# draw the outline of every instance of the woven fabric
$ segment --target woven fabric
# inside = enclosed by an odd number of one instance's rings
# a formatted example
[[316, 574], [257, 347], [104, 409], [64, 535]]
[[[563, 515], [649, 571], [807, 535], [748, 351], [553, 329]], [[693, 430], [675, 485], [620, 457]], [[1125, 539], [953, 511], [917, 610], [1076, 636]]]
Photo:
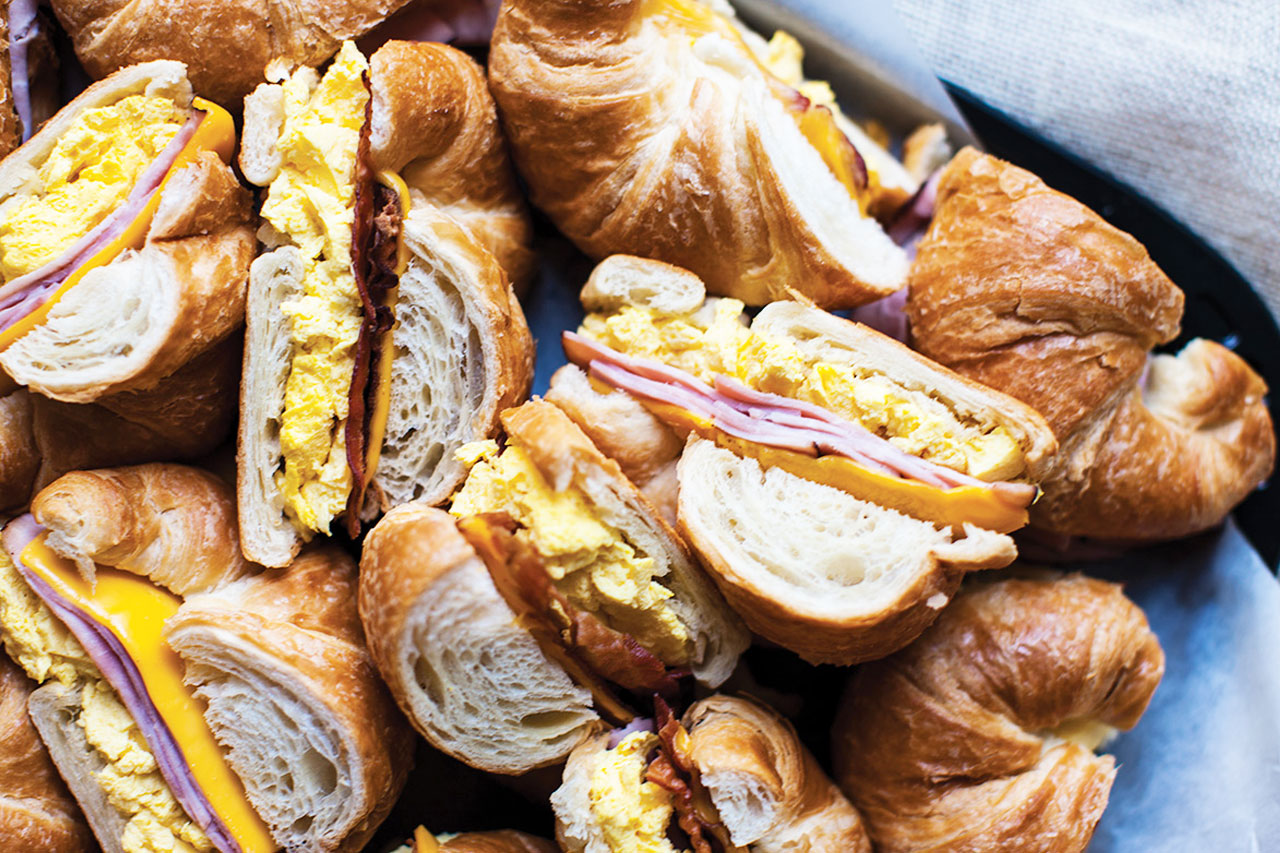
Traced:
[[1276, 247], [1280, 212], [1280, 1], [1265, 0], [894, 0], [895, 7], [938, 73], [1119, 178], [1156, 202], [1217, 248], [1250, 280], [1280, 319], [1280, 252]]

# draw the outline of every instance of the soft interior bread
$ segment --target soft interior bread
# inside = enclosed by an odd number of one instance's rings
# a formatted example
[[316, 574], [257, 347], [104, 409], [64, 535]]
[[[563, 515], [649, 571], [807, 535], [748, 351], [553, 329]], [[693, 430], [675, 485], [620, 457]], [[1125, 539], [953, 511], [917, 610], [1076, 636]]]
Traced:
[[241, 99], [261, 81], [269, 62], [278, 59], [291, 64], [318, 65], [334, 53], [342, 40], [357, 37], [380, 23], [408, 0], [347, 0], [318, 4], [304, 4], [290, 0], [239, 0], [219, 4], [185, 3], [172, 0], [143, 5], [122, 0], [57, 0], [52, 4], [59, 21], [72, 39], [77, 57], [93, 77], [102, 77], [123, 66], [161, 56], [186, 62], [197, 89], [237, 110]]
[[442, 510], [408, 503], [392, 510], [367, 535], [361, 560], [359, 606], [373, 658], [405, 715], [434, 746], [472, 765], [491, 772], [518, 773], [558, 761], [591, 732], [598, 720], [589, 691], [574, 683], [559, 664], [548, 658], [499, 594], [484, 564], [459, 532], [453, 518]]
[[[85, 403], [119, 392], [151, 389], [187, 363], [227, 339], [242, 323], [249, 265], [256, 250], [250, 195], [216, 153], [206, 150], [174, 174], [166, 185], [142, 247], [90, 271], [53, 306], [47, 318], [0, 353], [0, 365], [14, 379], [53, 399]], [[88, 109], [113, 104], [136, 93], [171, 98], [178, 107], [187, 108], [192, 97], [182, 64], [160, 61], [129, 68], [93, 86], [67, 106], [0, 167], [0, 209], [8, 211], [17, 200], [43, 190], [37, 170], [78, 115]]]
[[754, 631], [816, 663], [850, 664], [880, 657], [904, 646], [929, 625], [953, 596], [967, 572], [1011, 564], [1017, 553], [1010, 537], [968, 525], [957, 531], [913, 518], [775, 468], [764, 469], [753, 459], [741, 457], [709, 441], [696, 439], [687, 446], [679, 463], [679, 524], [733, 608]]
[[697, 768], [700, 783], [705, 787], [734, 843], [760, 853], [789, 850], [798, 853], [871, 853], [870, 841], [859, 814], [800, 741], [791, 725], [775, 712], [754, 701], [719, 694], [697, 702], [688, 709], [682, 721], [690, 736], [690, 754]]
[[1062, 853], [1084, 851], [1105, 807], [1116, 769], [1113, 757], [1094, 754], [1116, 729], [1129, 729], [1138, 722], [1162, 676], [1165, 657], [1141, 610], [1124, 596], [1119, 586], [1078, 576], [1009, 580], [967, 588], [918, 641], [898, 654], [862, 667], [851, 682], [832, 734], [837, 779], [864, 816], [877, 850], [893, 853], [928, 850], [981, 851], [997, 849]]
[[942, 174], [935, 217], [913, 265], [907, 307], [914, 345], [927, 355], [961, 373], [1022, 400], [1043, 414], [1063, 448], [1043, 485], [1045, 495], [1032, 510], [1032, 524], [1060, 534], [1127, 540], [1168, 539], [1200, 531], [1216, 524], [1272, 471], [1276, 439], [1264, 401], [1265, 383], [1241, 358], [1213, 342], [1193, 341], [1176, 357], [1150, 353], [1177, 336], [1184, 297], [1135, 239], [1027, 171], [969, 148], [956, 156]]
[[286, 570], [262, 572], [201, 595], [188, 595], [178, 614], [166, 623], [166, 638], [185, 663], [186, 681], [206, 705], [205, 716], [254, 807], [283, 848], [328, 851], [360, 851], [391, 808], [406, 779], [411, 759], [408, 731], [378, 679], [365, 648], [355, 607], [356, 567], [349, 557], [330, 547], [303, 552]]
[[6, 850], [57, 853], [87, 853], [91, 848], [91, 840], [79, 808], [68, 793], [28, 714], [28, 702], [33, 686], [17, 666], [0, 657], [0, 791], [0, 843]]
[[518, 167], [535, 202], [581, 250], [598, 259], [617, 252], [644, 254], [695, 271], [713, 293], [738, 297], [755, 306], [786, 296], [791, 287], [826, 307], [852, 307], [900, 289], [908, 272], [906, 256], [859, 206], [865, 181], [844, 172], [858, 172], [858, 166], [838, 165], [849, 144], [830, 115], [781, 80], [749, 45], [752, 39], [725, 4], [587, 0], [517, 0], [503, 4], [492, 42], [488, 73]]
[[[401, 228], [409, 259], [394, 300], [389, 415], [372, 489], [377, 510], [412, 501], [443, 503], [466, 475], [454, 454], [462, 444], [491, 437], [498, 429], [498, 412], [524, 398], [532, 378], [532, 340], [510, 281], [531, 272], [530, 223], [517, 190], [482, 73], [464, 53], [439, 45], [390, 42], [370, 57], [370, 167], [399, 173], [410, 189], [410, 208]], [[283, 565], [296, 553], [304, 538], [284, 514], [285, 499], [274, 479], [282, 457], [280, 428], [291, 365], [290, 327], [279, 306], [303, 294], [307, 260], [293, 245], [282, 245], [256, 260], [251, 275], [241, 407], [239, 496], [244, 553], [264, 565]], [[267, 186], [279, 173], [281, 155], [276, 145], [284, 118], [281, 86], [262, 85], [246, 102], [246, 132], [240, 162], [251, 181]], [[404, 92], [430, 92], [430, 99], [405, 97]]]

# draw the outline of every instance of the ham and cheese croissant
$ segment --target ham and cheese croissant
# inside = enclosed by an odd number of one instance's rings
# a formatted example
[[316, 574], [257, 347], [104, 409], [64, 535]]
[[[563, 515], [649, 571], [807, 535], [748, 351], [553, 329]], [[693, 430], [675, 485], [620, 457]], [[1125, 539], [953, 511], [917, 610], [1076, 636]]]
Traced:
[[[775, 712], [752, 700], [717, 694], [696, 703], [679, 720], [661, 703], [654, 720], [640, 719], [625, 728], [599, 734], [575, 749], [566, 763], [562, 785], [551, 797], [557, 825], [557, 839], [567, 853], [624, 853], [637, 849], [690, 853], [768, 853], [773, 850], [800, 853], [870, 853], [871, 846], [860, 816], [799, 740], [791, 726]], [[662, 843], [672, 837], [687, 839], [687, 843]]]
[[[697, 275], [657, 262], [616, 255], [599, 264], [581, 293], [587, 314], [580, 331], [564, 335], [566, 353], [600, 386], [627, 392], [688, 441], [677, 466], [679, 524], [732, 605], [754, 631], [816, 662], [848, 664], [889, 654], [919, 634], [956, 590], [965, 572], [1008, 565], [1016, 554], [1007, 533], [1021, 527], [1056, 446], [1046, 423], [1027, 406], [951, 373], [877, 332], [802, 303], [775, 301], [748, 323], [738, 299], [709, 300]], [[659, 460], [662, 452], [632, 445], [641, 458]]]
[[919, 641], [893, 656], [862, 667], [851, 682], [833, 731], [833, 751], [838, 781], [862, 813], [877, 851], [888, 853], [1014, 850], [1030, 853], [1077, 853], [1084, 850], [1106, 805], [1116, 769], [1112, 756], [1094, 754], [1118, 730], [1132, 729], [1143, 713], [1164, 672], [1164, 655], [1141, 610], [1124, 596], [1119, 586], [1075, 575], [1048, 579], [1019, 579], [976, 585], [963, 591]]
[[1032, 525], [1054, 533], [1114, 540], [1157, 540], [1183, 536], [1215, 526], [1273, 470], [1275, 431], [1264, 403], [1265, 383], [1241, 358], [1214, 342], [1194, 339], [1177, 355], [1152, 355], [1152, 349], [1177, 337], [1184, 297], [1136, 240], [1073, 199], [1050, 188], [1030, 172], [968, 148], [956, 156], [941, 176], [935, 216], [913, 265], [907, 306], [913, 344], [922, 352], [957, 371], [1026, 402], [1043, 414], [1062, 445], [1054, 470], [1041, 482], [1045, 493], [1032, 512]]
[[50, 36], [52, 17], [37, 0], [7, 0], [0, 8], [3, 12], [0, 16], [0, 157], [6, 156], [34, 134], [41, 124], [56, 112], [59, 104], [58, 59]]
[[252, 264], [241, 403], [238, 488], [242, 544], [248, 557], [267, 566], [284, 566], [315, 533], [326, 534], [339, 515], [354, 536], [362, 519], [405, 501], [444, 502], [466, 473], [454, 456], [460, 445], [495, 435], [499, 412], [525, 398], [532, 378], [532, 341], [511, 284], [531, 272], [530, 223], [514, 181], [482, 70], [463, 53], [443, 45], [392, 41], [367, 59], [348, 42], [323, 74], [302, 67], [282, 84], [262, 84], [247, 100], [241, 165], [248, 180], [266, 188], [262, 236], [269, 250]]
[[433, 745], [477, 768], [515, 775], [559, 761], [595, 730], [601, 717], [624, 723], [656, 692], [672, 697], [681, 692], [687, 676], [712, 687], [726, 680], [749, 640], [745, 632], [677, 538], [612, 460], [605, 458], [561, 410], [537, 399], [502, 414], [508, 442], [501, 452], [493, 442], [467, 449], [474, 464], [449, 513], [417, 503], [391, 510], [366, 537], [360, 572], [360, 610], [374, 659], [405, 714]]
[[557, 847], [546, 840], [521, 832], [509, 830], [478, 832], [467, 832], [438, 837], [420, 825], [415, 831], [411, 842], [396, 849], [393, 853], [560, 853]]
[[309, 549], [284, 570], [264, 570], [246, 561], [239, 549], [231, 491], [211, 474], [178, 465], [153, 465], [68, 473], [35, 496], [31, 512], [7, 524], [0, 564], [0, 632], [8, 652], [41, 686], [30, 699], [34, 722], [107, 853], [136, 849], [215, 850], [225, 853], [270, 853], [278, 848], [358, 852], [389, 810], [408, 773], [408, 733], [370, 663], [355, 607], [355, 565], [336, 549]]
[[[489, 74], [516, 162], [534, 201], [581, 250], [598, 259], [617, 252], [644, 255], [692, 269], [706, 281], [709, 291], [761, 305], [796, 291], [826, 307], [851, 307], [902, 288], [909, 265], [905, 255], [869, 213], [889, 181], [891, 156], [870, 157], [874, 145], [863, 136], [851, 143], [852, 123], [837, 120], [838, 111], [786, 83], [801, 85], [758, 36], [746, 30], [726, 3], [692, 0], [508, 0], [501, 9], [491, 48]], [[897, 184], [913, 180], [894, 162]]]
[[250, 195], [227, 166], [235, 141], [231, 118], [221, 107], [195, 96], [180, 62], [159, 61], [128, 67], [87, 89], [0, 164], [0, 365], [14, 380], [48, 397], [81, 404], [125, 391], [150, 391], [185, 365], [229, 338], [242, 325], [248, 269], [255, 250]]
[[6, 658], [0, 657], [0, 844], [5, 850], [50, 853], [88, 853], [92, 848], [92, 838], [79, 809], [60, 778], [28, 715], [28, 702], [33, 686], [20, 669]]

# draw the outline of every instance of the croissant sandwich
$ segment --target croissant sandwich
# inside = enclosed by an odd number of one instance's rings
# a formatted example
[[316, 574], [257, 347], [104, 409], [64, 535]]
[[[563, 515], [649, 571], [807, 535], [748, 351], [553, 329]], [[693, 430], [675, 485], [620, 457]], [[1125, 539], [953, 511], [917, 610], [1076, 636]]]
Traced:
[[230, 491], [212, 475], [179, 465], [153, 465], [69, 473], [37, 494], [28, 513], [5, 526], [0, 565], [0, 632], [7, 651], [40, 686], [28, 700], [32, 719], [106, 853], [129, 851], [358, 851], [389, 810], [408, 773], [409, 736], [368, 659], [354, 603], [356, 576], [353, 562], [335, 549], [308, 550], [285, 570], [262, 570], [240, 556]]
[[1137, 241], [1073, 199], [1050, 188], [1032, 173], [968, 148], [955, 157], [940, 178], [935, 216], [912, 270], [907, 308], [913, 343], [922, 352], [965, 375], [1011, 394], [1042, 412], [1063, 447], [1032, 518], [1034, 526], [1058, 534], [1128, 541], [1177, 538], [1214, 526], [1272, 472], [1275, 454], [1275, 431], [1264, 402], [1266, 384], [1240, 357], [1214, 342], [1196, 339], [1175, 356], [1150, 352], [1177, 337], [1185, 299]]
[[575, 749], [566, 763], [561, 787], [552, 796], [559, 842], [566, 853], [707, 853], [786, 850], [807, 853], [870, 853], [871, 847], [860, 816], [801, 743], [790, 725], [776, 713], [754, 701], [718, 694], [695, 703], [680, 720], [659, 700], [654, 719], [638, 719], [627, 727], [596, 735]]
[[28, 715], [28, 698], [32, 691], [32, 685], [19, 668], [0, 655], [0, 792], [0, 848], [13, 851], [40, 851], [44, 853], [88, 853], [92, 848], [92, 837], [80, 811], [58, 774]]
[[656, 692], [677, 701], [690, 677], [713, 687], [726, 680], [749, 638], [675, 536], [613, 462], [604, 457], [561, 410], [536, 399], [502, 415], [508, 441], [504, 451], [491, 442], [465, 449], [474, 465], [448, 512], [415, 504], [393, 508], [366, 537], [360, 572], [360, 610], [374, 659], [405, 714], [434, 746], [476, 767], [509, 775], [558, 761], [593, 731], [601, 717], [623, 724]]
[[613, 253], [641, 254], [688, 268], [704, 278], [710, 291], [759, 306], [795, 290], [825, 307], [852, 307], [891, 293], [905, 285], [908, 259], [872, 215], [879, 208], [895, 209], [917, 186], [905, 169], [842, 116], [826, 84], [802, 81], [799, 43], [784, 34], [768, 44], [745, 28], [723, 0], [508, 0], [501, 9], [490, 52], [490, 80], [519, 168], [534, 201], [581, 250], [598, 259]]
[[598, 386], [629, 392], [688, 442], [678, 463], [678, 523], [732, 605], [754, 631], [816, 662], [848, 664], [889, 653], [919, 634], [954, 593], [965, 571], [1007, 565], [1016, 554], [1007, 533], [1025, 524], [1037, 481], [1056, 447], [1045, 422], [1026, 405], [961, 378], [870, 329], [797, 302], [772, 302], [748, 324], [738, 299], [708, 300], [696, 275], [656, 262], [615, 255], [598, 266], [581, 293], [587, 314], [579, 333], [564, 333], [565, 350]]
[[284, 566], [315, 533], [326, 533], [339, 515], [354, 536], [363, 517], [408, 500], [442, 503], [466, 474], [453, 455], [459, 446], [494, 434], [499, 412], [525, 398], [532, 377], [532, 342], [509, 278], [521, 279], [530, 271], [530, 225], [512, 177], [483, 73], [466, 55], [442, 45], [390, 41], [368, 60], [348, 42], [323, 75], [304, 67], [280, 84], [263, 84], [247, 100], [241, 167], [250, 181], [266, 188], [261, 236], [269, 250], [254, 262], [251, 276], [241, 408], [238, 491], [242, 542], [247, 557], [265, 565]]
[[559, 849], [548, 841], [518, 831], [508, 830], [463, 833], [437, 836], [420, 825], [415, 831], [411, 842], [396, 849], [393, 853], [560, 853]]
[[255, 249], [250, 196], [227, 165], [235, 142], [231, 117], [215, 104], [194, 96], [181, 63], [160, 61], [129, 67], [86, 89], [0, 166], [0, 367], [16, 381], [48, 397], [79, 404], [126, 391], [148, 391], [231, 336], [242, 323], [248, 270]]
[[1117, 585], [1077, 576], [1009, 580], [966, 588], [918, 641], [899, 653], [861, 668], [850, 684], [832, 734], [837, 779], [864, 816], [876, 850], [885, 853], [1015, 850], [1030, 853], [1078, 853], [1085, 850], [1106, 805], [1117, 768], [1111, 756], [1094, 754], [1118, 731], [1136, 726], [1163, 674], [1164, 655], [1141, 610], [1125, 597]]

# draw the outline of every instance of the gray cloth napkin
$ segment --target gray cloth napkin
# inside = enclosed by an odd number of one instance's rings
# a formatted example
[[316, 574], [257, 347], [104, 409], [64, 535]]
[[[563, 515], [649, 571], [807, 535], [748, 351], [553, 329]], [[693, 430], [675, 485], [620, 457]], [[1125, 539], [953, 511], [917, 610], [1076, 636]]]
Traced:
[[1276, 247], [1280, 208], [1280, 2], [1273, 0], [900, 0], [893, 0], [907, 27], [940, 76], [958, 84], [1148, 196], [1222, 252], [1261, 293], [1276, 316], [1280, 318], [1280, 252]]

